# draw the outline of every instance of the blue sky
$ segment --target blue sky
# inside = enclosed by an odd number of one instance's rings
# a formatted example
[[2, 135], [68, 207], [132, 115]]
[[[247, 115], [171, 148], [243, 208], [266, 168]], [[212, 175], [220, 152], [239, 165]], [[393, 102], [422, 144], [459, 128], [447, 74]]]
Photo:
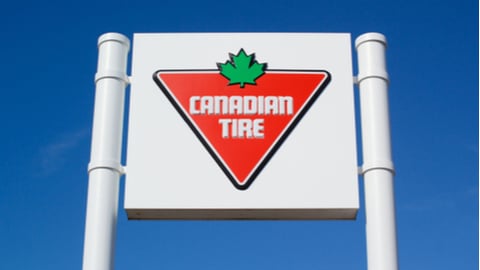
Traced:
[[[86, 170], [89, 159], [91, 126], [93, 117], [94, 82], [97, 60], [97, 37], [103, 33], [114, 31], [132, 37], [134, 32], [350, 32], [354, 38], [369, 31], [381, 32], [388, 37], [388, 70], [391, 78], [390, 99], [393, 156], [397, 171], [395, 181], [399, 259], [401, 269], [478, 269], [478, 73], [478, 0], [447, 1], [408, 0], [404, 1], [216, 1], [27, 1], [6, 1], [0, 10], [1, 40], [0, 46], [2, 54], [0, 69], [3, 97], [0, 101], [2, 156], [0, 169], [0, 269], [81, 269], [88, 179]], [[365, 216], [363, 204], [363, 180], [360, 179], [361, 208], [356, 221], [246, 222], [180, 222], [176, 221], [156, 222], [127, 221], [123, 208], [123, 187], [121, 191], [115, 265], [119, 269], [366, 269]]]

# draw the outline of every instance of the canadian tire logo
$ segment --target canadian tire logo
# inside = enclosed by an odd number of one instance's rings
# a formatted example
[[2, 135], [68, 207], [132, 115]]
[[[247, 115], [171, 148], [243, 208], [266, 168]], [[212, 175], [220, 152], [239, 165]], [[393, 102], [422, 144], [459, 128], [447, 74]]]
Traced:
[[159, 70], [154, 73], [153, 78], [168, 99], [235, 187], [240, 190], [247, 190], [252, 183], [297, 125], [331, 80], [330, 74], [324, 70], [289, 70], [267, 69], [267, 63], [259, 63], [253, 54], [249, 55], [241, 48], [236, 55], [230, 54], [230, 59], [224, 63], [217, 63], [218, 69], [186, 70]]

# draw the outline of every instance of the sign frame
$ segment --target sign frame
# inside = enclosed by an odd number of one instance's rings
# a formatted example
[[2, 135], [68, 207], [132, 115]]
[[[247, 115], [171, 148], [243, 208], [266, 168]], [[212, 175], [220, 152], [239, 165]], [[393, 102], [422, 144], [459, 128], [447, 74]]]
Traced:
[[[127, 156], [128, 172], [126, 183], [125, 207], [129, 219], [355, 219], [358, 208], [358, 185], [354, 112], [350, 34], [280, 33], [197, 33], [193, 34], [135, 34], [133, 43], [132, 84]], [[205, 70], [222, 62], [240, 49], [255, 54], [259, 61], [268, 63], [267, 73], [271, 70], [325, 70], [333, 77], [331, 82], [301, 120], [285, 141], [286, 136], [282, 137], [276, 153], [269, 154], [270, 159], [265, 169], [256, 171], [256, 178], [238, 189], [232, 186], [233, 181], [226, 176], [225, 171], [212, 156], [212, 151], [205, 151], [205, 143], [199, 141], [190, 124], [185, 124], [185, 115], [178, 115], [179, 111], [152, 80], [152, 74], [158, 70]], [[168, 127], [155, 129], [155, 121], [149, 120], [146, 112], [157, 115], [158, 119], [167, 119]], [[148, 123], [148, 131], [154, 135], [140, 135], [140, 122]], [[310, 129], [317, 124], [326, 126], [333, 131], [324, 137], [329, 132]], [[156, 146], [144, 143], [154, 138], [163, 141]], [[148, 188], [139, 188], [137, 182], [141, 177]], [[271, 181], [272, 177], [278, 179], [283, 178], [296, 179], [295, 183], [282, 180]], [[319, 176], [317, 165], [329, 171]], [[322, 115], [335, 114], [334, 119], [325, 120]], [[320, 149], [328, 149], [324, 152], [337, 152], [325, 157]], [[337, 168], [338, 163], [331, 160], [348, 160]], [[175, 128], [174, 136], [164, 133]], [[145, 161], [136, 161], [138, 156], [145, 156]], [[295, 150], [295, 144], [301, 143], [301, 150]], [[325, 182], [327, 178], [333, 179], [332, 184]], [[150, 61], [147, 67], [141, 66], [146, 61]], [[190, 58], [198, 55], [199, 61]], [[136, 110], [141, 111], [140, 116], [136, 116]], [[162, 158], [157, 153], [167, 153]], [[339, 49], [339, 54], [330, 51]], [[191, 180], [198, 175], [200, 180]], [[336, 139], [343, 143], [332, 143]], [[193, 152], [183, 151], [185, 147]], [[280, 54], [285, 59], [277, 59]], [[331, 100], [341, 100], [337, 104]], [[181, 162], [188, 164], [183, 168]], [[179, 178], [183, 184], [176, 183]], [[346, 116], [342, 115], [346, 107]], [[272, 44], [277, 44], [273, 51]], [[161, 103], [152, 104], [154, 100]], [[305, 176], [298, 177], [299, 172]], [[162, 184], [154, 183], [163, 180]]]

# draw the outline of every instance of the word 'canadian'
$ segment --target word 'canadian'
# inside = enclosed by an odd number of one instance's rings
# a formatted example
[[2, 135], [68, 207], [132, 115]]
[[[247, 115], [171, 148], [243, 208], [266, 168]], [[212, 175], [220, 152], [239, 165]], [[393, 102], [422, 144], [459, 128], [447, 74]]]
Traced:
[[193, 115], [205, 114], [210, 115], [260, 115], [293, 115], [293, 97], [289, 96], [191, 96], [189, 102], [189, 112]]

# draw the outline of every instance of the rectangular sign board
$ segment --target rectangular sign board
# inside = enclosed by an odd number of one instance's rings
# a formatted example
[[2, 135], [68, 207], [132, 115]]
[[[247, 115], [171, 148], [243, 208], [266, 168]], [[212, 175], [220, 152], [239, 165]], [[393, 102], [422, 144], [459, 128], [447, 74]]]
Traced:
[[182, 34], [134, 34], [133, 49], [125, 196], [125, 207], [129, 219], [355, 219], [358, 208], [358, 191], [351, 45], [350, 34], [286, 33], [186, 33]]

